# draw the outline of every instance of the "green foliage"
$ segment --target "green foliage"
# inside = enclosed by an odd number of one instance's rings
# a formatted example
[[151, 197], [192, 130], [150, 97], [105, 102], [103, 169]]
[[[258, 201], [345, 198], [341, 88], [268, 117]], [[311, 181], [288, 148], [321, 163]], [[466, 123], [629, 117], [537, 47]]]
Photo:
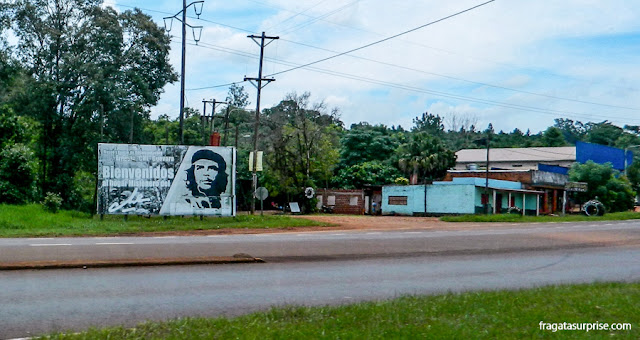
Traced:
[[387, 162], [392, 156], [399, 145], [398, 140], [392, 136], [393, 132], [383, 125], [372, 126], [366, 123], [360, 123], [358, 124], [352, 124], [351, 128], [344, 133], [340, 141], [340, 168], [346, 168], [361, 163], [373, 161]]
[[544, 132], [542, 136], [541, 143], [542, 141], [542, 146], [549, 147], [557, 147], [566, 146], [567, 144], [563, 135], [562, 130], [556, 127], [549, 127]]
[[42, 203], [44, 210], [51, 213], [55, 213], [54, 214], [58, 212], [62, 206], [63, 201], [59, 194], [48, 192], [45, 197]]
[[35, 195], [35, 174], [36, 164], [34, 154], [29, 148], [22, 144], [12, 144], [4, 147], [0, 152], [0, 203], [10, 203], [19, 204], [31, 201]]
[[236, 84], [232, 84], [229, 88], [227, 96], [225, 100], [230, 106], [238, 108], [243, 108], [247, 107], [250, 103], [248, 93], [244, 89], [244, 87]]
[[400, 146], [398, 150], [399, 162], [400, 167], [406, 174], [411, 175], [418, 176], [418, 179], [427, 181], [442, 179], [446, 174], [447, 170], [455, 166], [456, 158], [455, 152], [446, 148], [443, 142], [438, 138], [432, 136], [425, 132], [415, 132], [411, 134], [408, 142]]
[[593, 123], [589, 125], [589, 131], [586, 140], [588, 142], [603, 145], [611, 146], [615, 146], [617, 140], [624, 134], [623, 129], [619, 127], [614, 125], [607, 121], [605, 121], [600, 123], [594, 124]]
[[577, 193], [577, 198], [583, 203], [591, 199], [596, 198], [603, 203], [608, 212], [626, 211], [633, 208], [635, 194], [632, 189], [629, 180], [625, 177], [620, 177], [618, 172], [613, 169], [610, 163], [602, 164], [597, 164], [592, 161], [582, 164], [575, 163], [569, 172], [569, 177], [571, 181], [582, 182], [588, 183], [588, 191], [585, 193]]
[[318, 183], [326, 182], [329, 174], [338, 161], [334, 151], [337, 147], [342, 124], [338, 119], [336, 110], [327, 115], [323, 103], [309, 104], [310, 93], [299, 94], [291, 93], [275, 107], [264, 110], [264, 140], [268, 179], [271, 188], [277, 187], [279, 194], [292, 198], [301, 195], [305, 187], [316, 187]]
[[169, 62], [169, 36], [139, 9], [118, 13], [108, 7], [102, 9], [100, 0], [19, 0], [12, 3], [12, 28], [18, 42], [16, 52], [29, 77], [14, 95], [13, 105], [20, 108], [20, 114], [34, 118], [40, 125], [37, 153], [40, 163], [41, 192], [53, 191], [62, 193], [65, 203], [69, 205], [74, 173], [79, 170], [95, 171], [97, 141], [114, 142], [143, 142], [143, 123], [151, 106], [156, 104], [165, 85], [178, 79]]
[[395, 184], [398, 185], [407, 185], [409, 184], [409, 180], [407, 178], [403, 177], [397, 177], [394, 181]]
[[414, 127], [411, 132], [424, 132], [429, 134], [435, 136], [441, 137], [444, 133], [444, 123], [442, 118], [438, 115], [431, 114], [426, 112], [420, 116], [413, 119]]
[[399, 171], [394, 167], [386, 165], [379, 161], [373, 161], [356, 164], [339, 170], [337, 175], [334, 179], [333, 184], [334, 187], [348, 189], [358, 189], [362, 188], [366, 185], [383, 185], [392, 183], [394, 178], [399, 177]]

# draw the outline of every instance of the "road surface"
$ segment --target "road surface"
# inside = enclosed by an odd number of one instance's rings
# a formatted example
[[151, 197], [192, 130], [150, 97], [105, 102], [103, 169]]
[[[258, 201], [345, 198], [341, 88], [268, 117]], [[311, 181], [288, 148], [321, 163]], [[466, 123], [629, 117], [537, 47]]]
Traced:
[[427, 294], [451, 291], [529, 287], [548, 284], [603, 281], [640, 281], [640, 229], [637, 221], [620, 222], [510, 225], [474, 230], [437, 231], [421, 230], [356, 231], [203, 237], [147, 238], [119, 238], [16, 239], [0, 241], [0, 256], [7, 258], [7, 249], [23, 256], [38, 258], [49, 254], [50, 258], [88, 256], [108, 257], [188, 254], [192, 252], [229, 253], [246, 252], [266, 259], [268, 263], [254, 264], [92, 269], [0, 271], [0, 338], [32, 336], [55, 331], [77, 331], [93, 326], [124, 325], [129, 327], [146, 320], [163, 320], [177, 317], [235, 315], [285, 304], [320, 305], [346, 303], [363, 300], [392, 298], [404, 294]]

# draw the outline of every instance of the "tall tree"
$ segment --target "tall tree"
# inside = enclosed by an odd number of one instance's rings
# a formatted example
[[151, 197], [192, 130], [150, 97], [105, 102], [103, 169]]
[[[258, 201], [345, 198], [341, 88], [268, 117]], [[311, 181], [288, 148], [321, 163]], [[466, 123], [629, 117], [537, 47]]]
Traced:
[[399, 145], [398, 140], [393, 137], [393, 132], [384, 125], [377, 125], [373, 126], [366, 123], [361, 123], [357, 124], [352, 124], [350, 129], [344, 133], [341, 139], [340, 156], [340, 168], [345, 168], [366, 162], [374, 161], [387, 162], [391, 157]]
[[100, 0], [16, 0], [13, 5], [13, 28], [18, 40], [18, 54], [32, 77], [21, 96], [21, 113], [32, 115], [42, 124], [40, 147], [37, 151], [41, 166], [40, 184], [43, 192], [52, 191], [65, 195], [73, 185], [73, 174], [79, 170], [94, 171], [96, 141], [135, 142], [142, 140], [143, 120], [148, 117], [149, 108], [157, 103], [164, 85], [177, 79], [169, 63], [168, 56], [170, 38], [148, 16], [136, 9], [119, 14], [110, 8], [100, 8]]
[[264, 118], [265, 127], [262, 134], [265, 138], [266, 159], [270, 175], [275, 181], [270, 185], [277, 192], [293, 195], [300, 194], [306, 186], [315, 186], [325, 181], [327, 175], [337, 163], [337, 157], [326, 157], [337, 148], [342, 124], [335, 110], [328, 114], [323, 103], [309, 103], [310, 93], [299, 95], [293, 93], [287, 95], [284, 100], [274, 107], [264, 110]]
[[399, 163], [400, 167], [407, 174], [415, 179], [413, 182], [420, 181], [430, 181], [440, 179], [446, 175], [447, 170], [455, 166], [456, 156], [454, 152], [448, 149], [440, 139], [425, 132], [415, 132], [410, 137], [408, 142], [400, 146], [398, 150]]

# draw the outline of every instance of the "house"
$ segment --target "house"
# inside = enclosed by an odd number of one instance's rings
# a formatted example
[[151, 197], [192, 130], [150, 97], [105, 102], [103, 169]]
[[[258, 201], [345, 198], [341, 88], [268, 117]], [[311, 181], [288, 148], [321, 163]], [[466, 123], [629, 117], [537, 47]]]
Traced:
[[464, 149], [457, 152], [457, 162], [454, 170], [449, 170], [444, 180], [449, 181], [455, 178], [486, 178], [519, 182], [523, 184], [523, 189], [543, 192], [540, 203], [541, 207], [540, 214], [554, 214], [565, 210], [565, 187], [569, 181], [568, 170], [575, 162], [584, 163], [590, 160], [602, 164], [608, 162], [612, 164], [613, 168], [621, 171], [633, 161], [633, 153], [625, 150], [591, 143], [577, 142], [575, 147], [544, 147], [522, 148], [498, 148], [489, 150], [489, 169], [487, 173], [487, 149]]
[[[538, 164], [555, 165], [553, 166], [570, 167], [576, 160], [576, 147], [535, 147], [533, 148], [501, 148], [489, 149], [489, 160], [491, 169], [500, 170], [538, 170]], [[455, 170], [476, 170], [481, 167], [485, 167], [487, 160], [487, 149], [463, 149], [455, 153], [457, 157]]]
[[[546, 166], [568, 168], [576, 162], [585, 163], [590, 160], [600, 164], [611, 163], [614, 169], [622, 171], [633, 162], [633, 153], [627, 150], [596, 144], [581, 142], [577, 142], [576, 146], [564, 147], [541, 147], [519, 148], [489, 148], [489, 161], [491, 170], [540, 170], [540, 165]], [[457, 159], [454, 170], [476, 170], [482, 167], [486, 168], [487, 156], [487, 149], [463, 149], [456, 152]]]
[[[523, 189], [542, 192], [540, 199], [540, 213], [545, 214], [552, 214], [562, 212], [565, 192], [565, 187], [569, 181], [568, 175], [561, 173], [549, 171], [535, 170], [492, 170], [487, 173], [485, 170], [449, 170], [443, 181], [451, 181], [457, 178], [477, 178], [484, 181], [488, 175], [490, 180], [499, 180], [517, 182], [521, 183]], [[545, 165], [540, 165], [540, 169], [548, 169]]]
[[435, 215], [458, 214], [471, 214], [484, 212], [485, 204], [489, 205], [490, 213], [502, 213], [512, 211], [530, 215], [538, 215], [540, 210], [539, 198], [544, 192], [524, 189], [520, 182], [489, 179], [488, 184], [485, 179], [468, 177], [469, 178], [454, 178], [450, 181], [440, 181], [425, 185], [417, 185], [399, 186], [395, 185], [383, 186], [382, 191], [382, 214], [387, 215]]

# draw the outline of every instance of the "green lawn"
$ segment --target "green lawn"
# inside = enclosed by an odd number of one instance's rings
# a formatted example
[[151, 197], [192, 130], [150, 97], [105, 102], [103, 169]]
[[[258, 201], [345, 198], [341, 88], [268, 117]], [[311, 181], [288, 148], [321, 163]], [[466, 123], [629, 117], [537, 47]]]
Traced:
[[448, 216], [441, 217], [441, 221], [452, 222], [556, 222], [579, 221], [593, 221], [616, 220], [640, 219], [640, 213], [634, 212], [618, 212], [616, 213], [610, 213], [600, 216], [573, 215], [557, 216], [524, 216], [517, 214], [506, 214], [484, 215], [480, 214], [476, 215], [470, 215]]
[[44, 211], [40, 205], [33, 204], [20, 206], [12, 205], [0, 205], [0, 237], [24, 237], [117, 235], [148, 232], [204, 230], [231, 228], [280, 228], [328, 225], [319, 222], [279, 215], [275, 216], [251, 216], [245, 215], [234, 217], [206, 217], [201, 221], [199, 217], [173, 217], [166, 219], [157, 216], [150, 218], [138, 216], [129, 216], [126, 222], [123, 216], [105, 215], [104, 220], [100, 220], [98, 216], [92, 217], [88, 214], [81, 213], [74, 211], [61, 211], [55, 214]]
[[[334, 307], [285, 307], [235, 318], [187, 318], [162, 323], [147, 322], [130, 329], [120, 328], [94, 329], [84, 333], [65, 335], [52, 335], [50, 339], [544, 339], [640, 339], [640, 283], [600, 283], [595, 284], [556, 286], [514, 291], [474, 292], [433, 296], [409, 296], [387, 301], [361, 303]], [[606, 331], [602, 330], [560, 330], [556, 331], [541, 329], [540, 321], [547, 323], [631, 323], [631, 330]]]

